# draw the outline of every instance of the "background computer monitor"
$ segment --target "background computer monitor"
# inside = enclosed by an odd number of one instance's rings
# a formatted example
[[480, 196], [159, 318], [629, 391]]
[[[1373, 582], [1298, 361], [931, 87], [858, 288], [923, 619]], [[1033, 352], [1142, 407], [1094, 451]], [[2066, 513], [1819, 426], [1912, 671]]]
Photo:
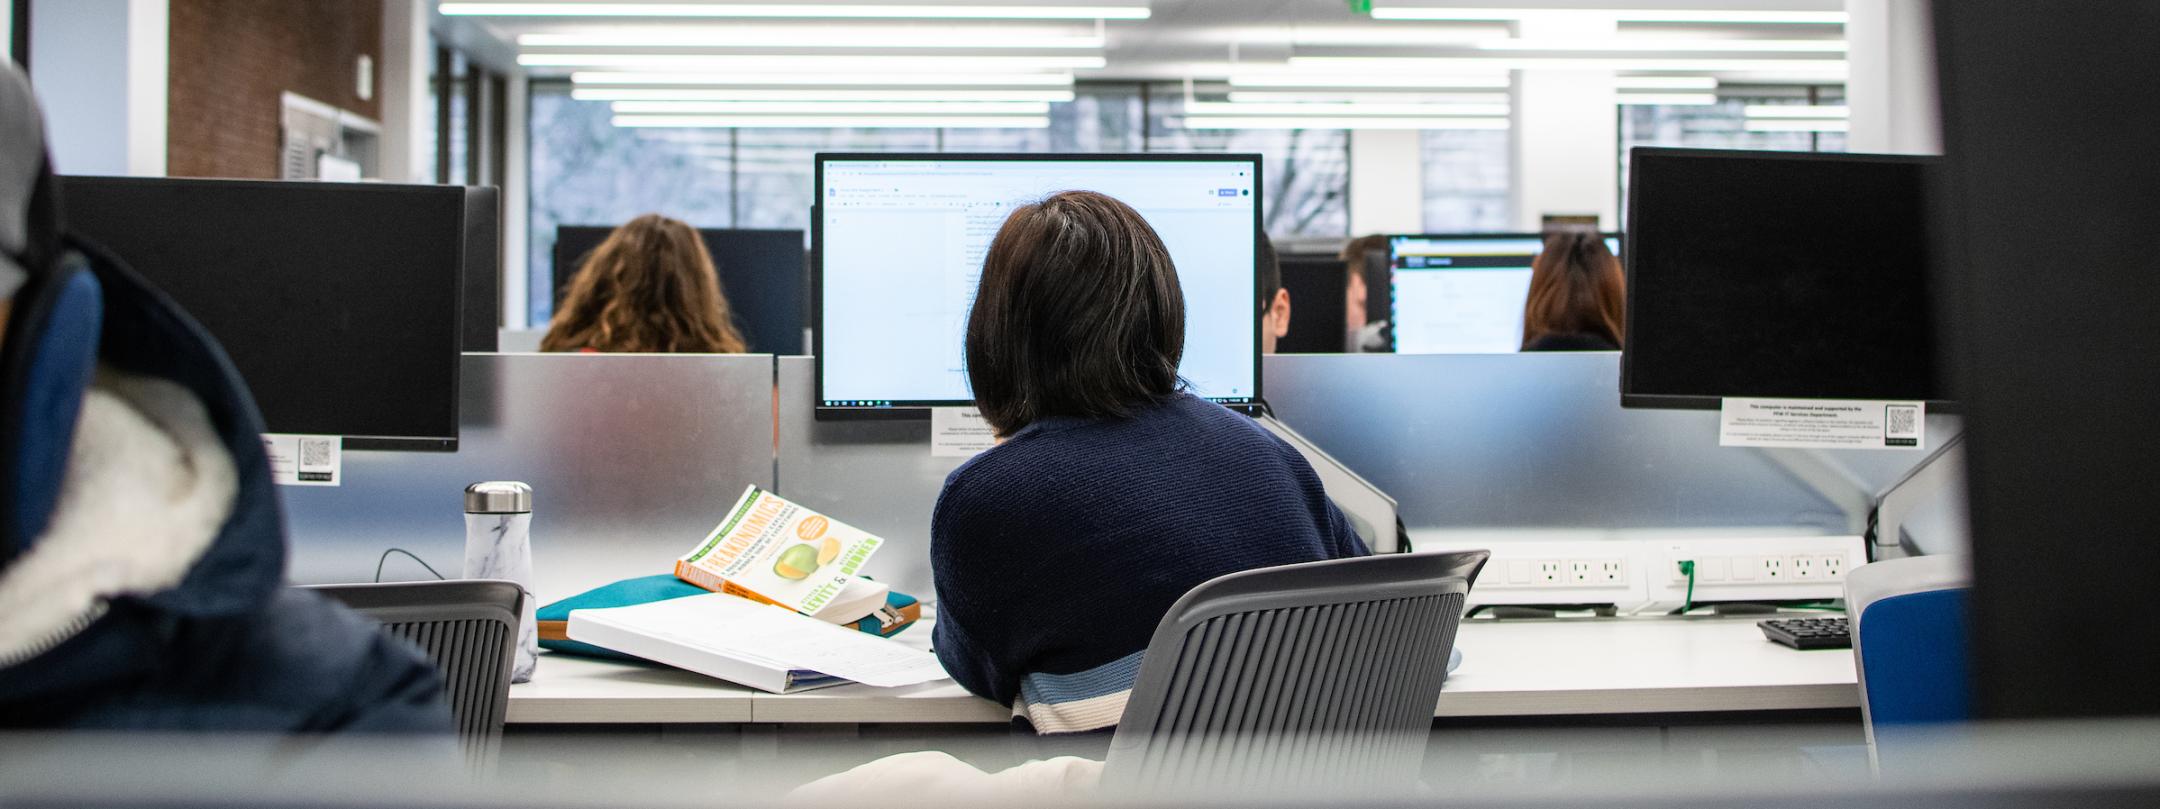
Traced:
[[250, 389], [270, 432], [344, 436], [347, 449], [455, 450], [457, 440], [461, 303], [468, 255], [484, 253], [467, 245], [468, 189], [462, 187], [144, 178], [64, 177], [59, 191], [68, 230], [110, 251], [174, 299], [222, 345]]
[[[1388, 255], [1388, 315], [1393, 348], [1397, 353], [1509, 353], [1521, 350], [1525, 311], [1534, 258], [1542, 251], [1545, 237], [1540, 234], [1430, 234], [1390, 236]], [[1606, 247], [1617, 256], [1622, 251], [1619, 234], [1605, 234]]]
[[[803, 230], [777, 229], [700, 229], [699, 233], [716, 268], [735, 323], [752, 353], [797, 354], [805, 350], [804, 328], [807, 321], [807, 262]], [[575, 274], [589, 255], [615, 229], [610, 226], [562, 226], [557, 228], [552, 275], [554, 301], [558, 309]]]
[[1935, 159], [1924, 157], [1637, 148], [1631, 154], [1627, 264], [1628, 302], [1622, 368], [1624, 406], [1716, 408], [1723, 397], [1941, 400], [1934, 367], [1934, 321], [1926, 276], [1929, 260], [1926, 193]]
[[1063, 190], [1090, 190], [1114, 197], [1134, 207], [1160, 234], [1177, 267], [1186, 305], [1186, 337], [1180, 372], [1194, 394], [1233, 406], [1260, 400], [1256, 261], [1261, 206], [1260, 157], [1248, 154], [1104, 155], [968, 155], [946, 154], [818, 154], [813, 221], [818, 415], [905, 415], [927, 407], [964, 405], [973, 401], [963, 363], [965, 326], [988, 245], [1012, 210]]
[[1346, 350], [1348, 331], [1346, 324], [1347, 266], [1336, 254], [1283, 254], [1279, 256], [1282, 285], [1291, 295], [1291, 318], [1288, 332], [1276, 341], [1277, 353], [1341, 353]]

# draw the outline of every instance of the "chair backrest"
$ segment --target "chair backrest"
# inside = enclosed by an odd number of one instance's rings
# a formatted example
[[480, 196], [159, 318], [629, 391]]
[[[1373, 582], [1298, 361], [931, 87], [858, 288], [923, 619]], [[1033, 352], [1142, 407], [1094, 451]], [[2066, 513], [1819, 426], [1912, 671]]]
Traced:
[[1925, 556], [1881, 561], [1857, 567], [1848, 574], [1845, 588], [1866, 729], [1871, 746], [1877, 742], [1879, 728], [1908, 725], [1929, 725], [1962, 721], [1971, 717], [1967, 608], [1970, 579], [1967, 558], [1960, 556]]
[[1222, 784], [1257, 790], [1319, 789], [1324, 784], [1356, 783], [1363, 795], [1414, 782], [1469, 589], [1488, 552], [1389, 555], [1265, 568], [1218, 577], [1191, 590], [1164, 616], [1153, 636], [1112, 743], [1104, 774], [1106, 787], [1127, 790], [1209, 790]]
[[496, 580], [448, 580], [442, 581], [325, 585], [311, 588], [382, 624], [384, 631], [416, 645], [434, 662], [444, 677], [446, 694], [468, 761], [480, 766], [492, 762], [502, 734], [513, 667], [523, 591], [515, 582]]

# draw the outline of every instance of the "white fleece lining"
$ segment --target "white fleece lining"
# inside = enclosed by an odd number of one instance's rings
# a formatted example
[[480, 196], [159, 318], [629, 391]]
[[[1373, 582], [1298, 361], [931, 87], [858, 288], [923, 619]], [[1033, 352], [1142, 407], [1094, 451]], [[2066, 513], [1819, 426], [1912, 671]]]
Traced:
[[0, 661], [43, 652], [34, 646], [49, 645], [115, 595], [156, 593], [176, 586], [212, 543], [231, 512], [237, 487], [235, 468], [201, 404], [186, 389], [170, 381], [102, 370], [85, 398], [57, 508], [45, 534], [0, 575]]

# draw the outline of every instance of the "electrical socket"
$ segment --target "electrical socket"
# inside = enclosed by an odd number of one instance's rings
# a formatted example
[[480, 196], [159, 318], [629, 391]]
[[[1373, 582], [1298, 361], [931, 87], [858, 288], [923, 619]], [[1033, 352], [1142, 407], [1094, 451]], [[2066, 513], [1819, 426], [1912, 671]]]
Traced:
[[1564, 581], [1564, 575], [1562, 569], [1562, 562], [1558, 560], [1540, 560], [1535, 563], [1533, 582], [1543, 585], [1558, 585]]
[[1626, 581], [1627, 576], [1626, 572], [1625, 559], [1600, 559], [1592, 576], [1592, 583], [1604, 585], [1618, 585]]
[[1843, 580], [1845, 556], [1833, 554], [1820, 557], [1822, 578], [1837, 580]]
[[1782, 557], [1762, 557], [1759, 570], [1759, 578], [1768, 581], [1779, 581], [1788, 580], [1790, 577], [1786, 568], [1786, 560]]
[[1793, 556], [1789, 561], [1789, 567], [1791, 575], [1794, 579], [1813, 579], [1818, 575], [1817, 562], [1817, 557], [1810, 555]]

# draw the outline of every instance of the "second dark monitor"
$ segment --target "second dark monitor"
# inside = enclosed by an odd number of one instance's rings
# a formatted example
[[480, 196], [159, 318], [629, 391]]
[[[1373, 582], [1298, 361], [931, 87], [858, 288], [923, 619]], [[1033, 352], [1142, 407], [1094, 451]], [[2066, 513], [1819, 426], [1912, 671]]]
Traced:
[[[807, 265], [803, 230], [699, 229], [719, 274], [719, 279], [736, 324], [752, 353], [793, 354], [803, 353], [807, 300]], [[590, 252], [614, 230], [607, 226], [560, 226], [553, 253], [553, 296], [558, 307], [573, 276]]]

